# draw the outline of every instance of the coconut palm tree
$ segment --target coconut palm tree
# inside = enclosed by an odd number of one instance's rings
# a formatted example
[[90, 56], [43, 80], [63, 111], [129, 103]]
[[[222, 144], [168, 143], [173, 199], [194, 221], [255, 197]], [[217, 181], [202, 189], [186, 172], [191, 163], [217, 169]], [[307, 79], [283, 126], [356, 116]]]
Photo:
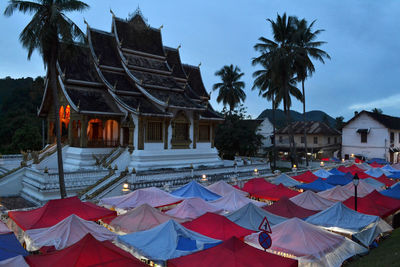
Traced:
[[376, 114], [382, 114], [383, 113], [382, 109], [378, 108], [373, 108], [371, 111]]
[[28, 50], [28, 59], [30, 59], [33, 51], [37, 50], [42, 56], [47, 72], [48, 81], [53, 99], [57, 145], [57, 152], [60, 192], [61, 198], [66, 197], [66, 193], [62, 157], [62, 152], [60, 131], [59, 106], [57, 84], [57, 71], [56, 66], [61, 42], [69, 44], [79, 40], [84, 40], [84, 35], [77, 25], [70, 20], [65, 14], [67, 12], [78, 11], [82, 11], [90, 6], [78, 0], [36, 0], [28, 1], [10, 0], [3, 14], [10, 17], [15, 11], [19, 11], [25, 14], [33, 14], [32, 19], [20, 34], [19, 38], [22, 46]]
[[302, 96], [300, 91], [296, 86], [296, 81], [294, 64], [295, 58], [295, 51], [292, 39], [294, 32], [294, 22], [295, 18], [290, 16], [288, 18], [285, 13], [283, 16], [277, 15], [276, 22], [270, 19], [266, 20], [271, 24], [274, 40], [270, 40], [264, 37], [260, 37], [259, 42], [254, 46], [255, 50], [262, 54], [258, 57], [253, 59], [252, 64], [255, 65], [259, 64], [265, 69], [255, 72], [252, 76], [256, 78], [253, 88], [259, 88], [262, 95], [274, 100], [274, 106], [278, 107], [279, 103], [283, 103], [283, 108], [286, 115], [287, 122], [289, 129], [290, 149], [292, 162], [297, 163], [296, 151], [293, 134], [290, 116], [290, 108], [292, 104], [291, 96], [301, 100]]
[[[317, 41], [316, 40], [319, 34], [325, 30], [319, 29], [313, 32], [313, 27], [316, 21], [315, 20], [309, 24], [305, 19], [300, 19], [294, 18], [294, 27], [295, 27], [292, 38], [292, 41], [295, 45], [295, 57], [296, 55], [295, 65], [296, 73], [298, 81], [302, 83], [303, 107], [303, 115], [304, 125], [306, 122], [305, 103], [305, 89], [304, 84], [306, 79], [311, 76], [314, 71], [315, 71], [315, 67], [312, 61], [313, 59], [325, 63], [324, 59], [330, 59], [329, 54], [319, 48], [319, 47], [327, 42]], [[306, 166], [308, 166], [307, 147], [307, 142], [306, 127], [304, 127], [304, 139]]]
[[246, 95], [243, 90], [245, 86], [244, 82], [239, 80], [245, 74], [241, 72], [240, 68], [231, 64], [230, 67], [226, 65], [214, 74], [221, 77], [222, 82], [213, 85], [213, 90], [219, 90], [217, 101], [218, 103], [222, 102], [224, 106], [229, 105], [229, 113], [231, 114], [235, 107], [240, 103], [246, 99]]

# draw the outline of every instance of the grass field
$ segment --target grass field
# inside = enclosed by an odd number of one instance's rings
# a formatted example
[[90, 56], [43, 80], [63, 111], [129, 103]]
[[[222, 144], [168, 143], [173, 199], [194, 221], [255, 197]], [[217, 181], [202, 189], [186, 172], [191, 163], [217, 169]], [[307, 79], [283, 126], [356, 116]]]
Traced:
[[391, 236], [378, 244], [380, 245], [376, 248], [371, 250], [369, 254], [353, 261], [345, 265], [345, 267], [369, 267], [376, 266], [383, 267], [400, 266], [400, 228], [399, 228], [392, 232]]

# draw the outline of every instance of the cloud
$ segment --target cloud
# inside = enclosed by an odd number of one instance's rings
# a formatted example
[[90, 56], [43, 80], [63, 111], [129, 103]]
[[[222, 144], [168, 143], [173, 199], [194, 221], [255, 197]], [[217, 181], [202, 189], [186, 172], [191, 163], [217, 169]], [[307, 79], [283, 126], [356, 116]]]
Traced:
[[400, 94], [396, 94], [391, 96], [368, 102], [364, 103], [354, 104], [348, 107], [348, 109], [353, 110], [367, 109], [380, 108], [385, 108], [399, 106], [400, 104]]

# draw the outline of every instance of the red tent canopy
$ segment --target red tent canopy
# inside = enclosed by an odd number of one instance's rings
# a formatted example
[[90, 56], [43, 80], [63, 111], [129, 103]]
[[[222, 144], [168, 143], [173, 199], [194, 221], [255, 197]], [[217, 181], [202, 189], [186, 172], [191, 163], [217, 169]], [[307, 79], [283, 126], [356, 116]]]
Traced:
[[381, 164], [378, 164], [377, 162], [373, 162], [369, 164], [372, 168], [380, 168], [385, 166]]
[[342, 166], [338, 167], [338, 170], [345, 173], [350, 172], [353, 176], [356, 173], [364, 173], [365, 170], [364, 170], [353, 164], [354, 165], [352, 165], [348, 167]]
[[263, 209], [274, 214], [284, 217], [289, 218], [297, 217], [302, 219], [308, 217], [317, 213], [319, 211], [315, 211], [303, 208], [297, 205], [286, 197], [282, 198], [273, 204], [272, 205], [263, 207]]
[[289, 198], [293, 197], [299, 194], [300, 194], [300, 192], [292, 190], [286, 187], [281, 184], [277, 185], [278, 186], [273, 187], [268, 190], [260, 192], [255, 193], [253, 196], [268, 200], [275, 201], [277, 201], [284, 197]]
[[397, 199], [385, 196], [378, 192], [379, 191], [374, 190], [374, 191], [364, 197], [364, 198], [368, 198], [375, 202], [376, 204], [384, 207], [388, 209], [389, 209], [390, 214], [392, 214], [399, 210], [400, 210], [400, 199]]
[[380, 177], [376, 178], [375, 179], [380, 182], [385, 184], [388, 188], [389, 187], [396, 183], [394, 180], [390, 179], [384, 174], [383, 173]]
[[305, 173], [296, 176], [292, 176], [292, 178], [298, 181], [305, 183], [310, 183], [318, 179], [319, 178], [310, 171], [306, 171]]
[[83, 219], [91, 221], [96, 221], [103, 218], [116, 215], [115, 211], [109, 210], [89, 202], [83, 202], [77, 197], [70, 197], [70, 198], [51, 200], [46, 203], [43, 207], [27, 211], [10, 211], [8, 214], [11, 219], [24, 231], [31, 229], [44, 228], [50, 227], [54, 225], [73, 214], [77, 215]]
[[275, 185], [266, 181], [264, 178], [254, 178], [246, 182], [241, 190], [247, 192], [252, 195], [253, 194], [257, 192], [262, 191], [268, 190], [271, 188], [275, 187]]
[[245, 267], [249, 266], [258, 267], [270, 266], [291, 267], [299, 266], [297, 260], [287, 258], [263, 251], [246, 244], [234, 237], [232, 238], [215, 247], [198, 252], [190, 255], [177, 258], [168, 261], [167, 264], [170, 267], [201, 267], [205, 266], [212, 267], [222, 267], [226, 266]]
[[241, 239], [245, 236], [252, 234], [254, 231], [249, 230], [238, 225], [234, 223], [228, 219], [224, 216], [213, 213], [208, 212], [203, 215], [192, 221], [181, 224], [187, 228], [203, 235], [216, 239], [223, 240], [227, 240], [234, 236]]
[[142, 266], [140, 267], [148, 266], [127, 252], [117, 247], [109, 241], [105, 241], [101, 242], [96, 240], [92, 235], [88, 234], [78, 242], [73, 245], [62, 250], [40, 255], [30, 255], [25, 258], [26, 262], [32, 267], [44, 267], [49, 266], [66, 267], [103, 266], [112, 267]]
[[[367, 196], [363, 198], [357, 198], [357, 211], [365, 214], [379, 216], [383, 218], [388, 216], [392, 213], [389, 209], [378, 204], [373, 200]], [[343, 202], [343, 204], [352, 209], [355, 210], [355, 199], [354, 195]]]
[[360, 179], [372, 178], [374, 177], [372, 177], [364, 172], [364, 171], [360, 172], [353, 172], [352, 175], [353, 175], [357, 174]]

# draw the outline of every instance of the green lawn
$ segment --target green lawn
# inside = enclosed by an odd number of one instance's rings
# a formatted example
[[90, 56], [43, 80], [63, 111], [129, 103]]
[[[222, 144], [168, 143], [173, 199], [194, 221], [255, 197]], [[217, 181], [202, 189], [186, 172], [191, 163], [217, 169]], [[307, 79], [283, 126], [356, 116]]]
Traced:
[[378, 247], [371, 250], [369, 254], [353, 261], [345, 265], [345, 267], [361, 267], [378, 266], [383, 267], [396, 266], [400, 266], [400, 228], [393, 231], [390, 237], [380, 242]]

